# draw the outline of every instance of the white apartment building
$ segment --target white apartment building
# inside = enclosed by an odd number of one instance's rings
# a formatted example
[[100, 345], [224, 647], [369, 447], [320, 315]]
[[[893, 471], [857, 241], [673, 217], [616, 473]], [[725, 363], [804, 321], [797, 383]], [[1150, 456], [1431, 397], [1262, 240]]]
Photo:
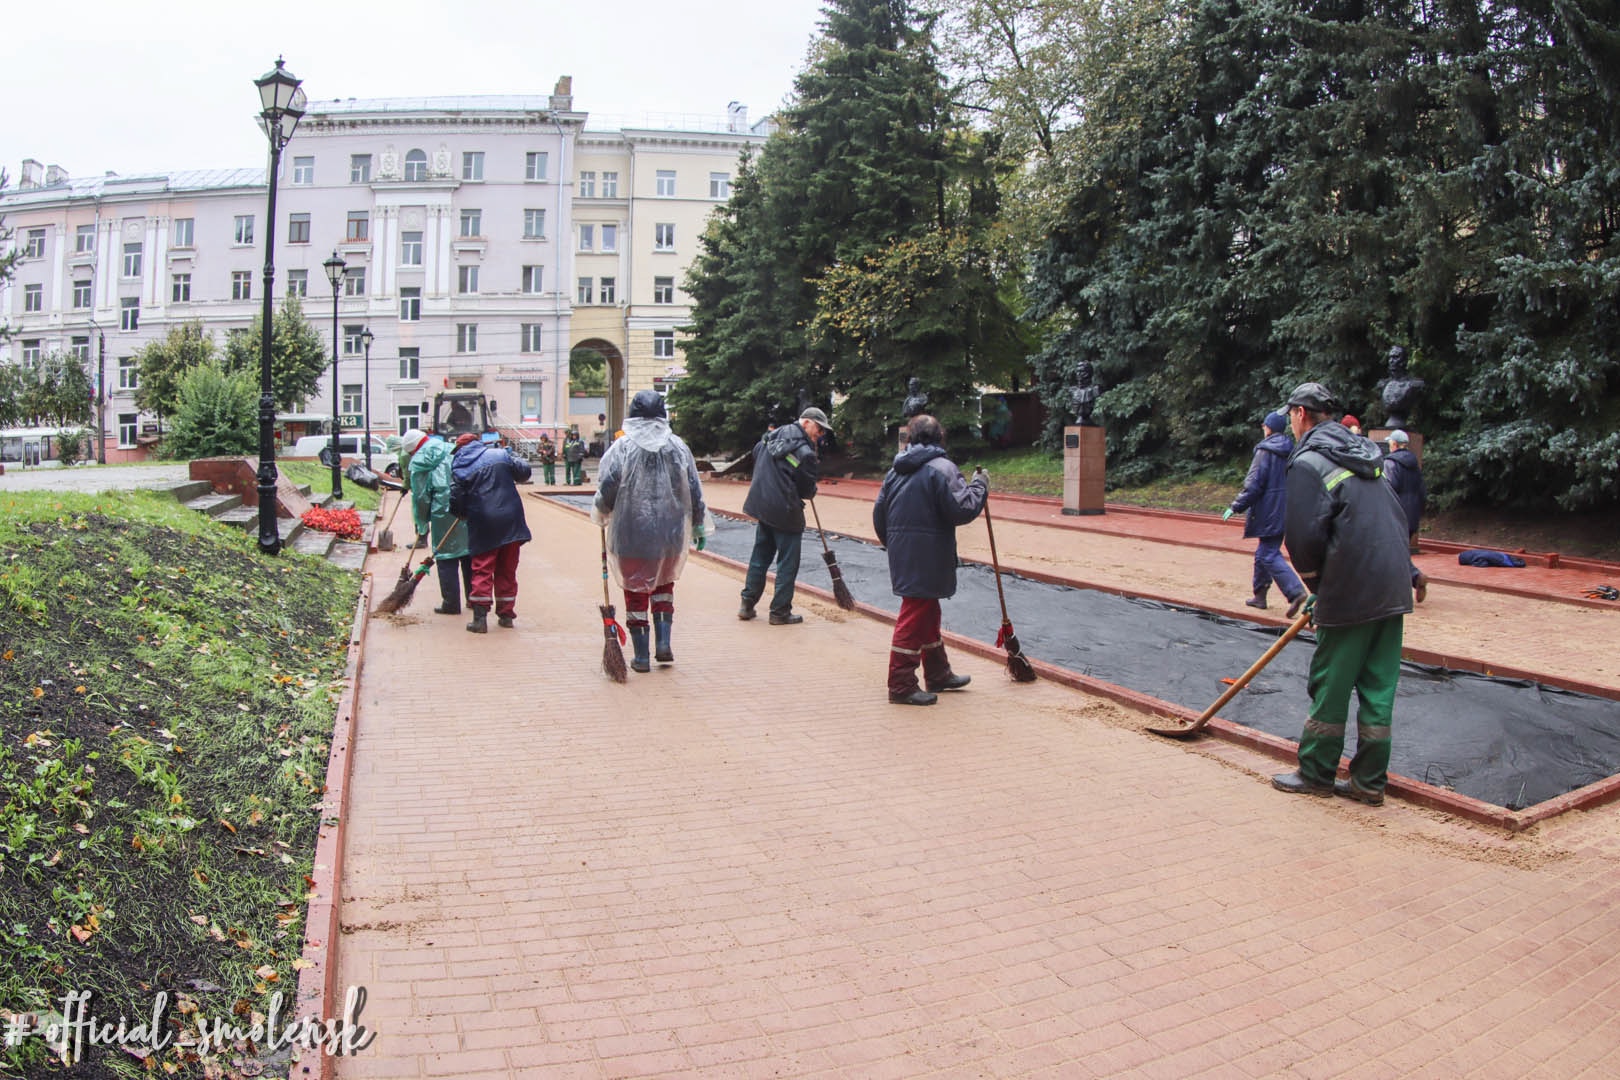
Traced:
[[[274, 234], [275, 303], [289, 291], [302, 295], [306, 317], [328, 338], [333, 334], [333, 292], [323, 265], [335, 250], [347, 268], [337, 299], [339, 411], [383, 433], [420, 423], [435, 391], [471, 387], [488, 394], [502, 427], [555, 430], [576, 421], [589, 439], [600, 411], [617, 427], [629, 396], [639, 389], [666, 386], [682, 374], [675, 340], [690, 308], [680, 286], [710, 211], [726, 200], [742, 148], [764, 142], [768, 121], [749, 130], [743, 110], [682, 130], [637, 126], [597, 132], [574, 106], [566, 76], [552, 95], [313, 101], [281, 159]], [[28, 160], [14, 189], [0, 196], [0, 213], [26, 257], [0, 295], [0, 314], [12, 330], [8, 359], [19, 362], [56, 350], [77, 353], [95, 370], [104, 340], [109, 460], [138, 456], [137, 441], [152, 420], [134, 408], [137, 351], [175, 326], [198, 319], [219, 340], [260, 320], [267, 192], [263, 168], [75, 180]], [[580, 402], [569, 395], [569, 357], [575, 348], [593, 349], [607, 361], [609, 395]], [[329, 380], [306, 405], [305, 419], [331, 415]], [[368, 403], [362, 331], [373, 332]]]

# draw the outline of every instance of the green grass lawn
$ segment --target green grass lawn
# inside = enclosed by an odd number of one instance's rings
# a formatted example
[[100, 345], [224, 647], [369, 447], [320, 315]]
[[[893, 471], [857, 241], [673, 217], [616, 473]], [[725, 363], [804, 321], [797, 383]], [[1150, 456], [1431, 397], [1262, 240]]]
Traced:
[[[19, 493], [0, 497], [0, 887], [0, 1008], [49, 1012], [69, 990], [90, 990], [94, 1015], [150, 1017], [155, 993], [169, 993], [169, 1017], [181, 1025], [265, 1010], [272, 993], [293, 990], [328, 747], [359, 579], [318, 559], [259, 556], [252, 536], [186, 509], [165, 495]], [[166, 1063], [180, 1064], [179, 1075], [201, 1075], [201, 1064], [166, 1056], [145, 1066], [117, 1049], [98, 1048], [71, 1076], [167, 1075]], [[0, 1075], [64, 1076], [62, 1065], [37, 1038], [0, 1050]]]

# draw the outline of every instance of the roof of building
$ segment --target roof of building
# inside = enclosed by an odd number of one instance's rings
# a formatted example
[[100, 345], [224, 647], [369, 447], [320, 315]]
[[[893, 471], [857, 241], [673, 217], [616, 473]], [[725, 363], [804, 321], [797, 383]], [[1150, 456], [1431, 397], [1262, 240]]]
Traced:
[[0, 203], [15, 206], [36, 202], [172, 192], [219, 190], [243, 187], [262, 187], [265, 182], [265, 168], [261, 167], [177, 171], [167, 174], [125, 177], [110, 174], [99, 177], [72, 179], [64, 183], [41, 187], [9, 190], [0, 195]]
[[544, 94], [524, 95], [459, 95], [383, 98], [351, 98], [308, 101], [306, 116], [358, 113], [491, 112], [549, 112], [553, 109], [551, 96]]

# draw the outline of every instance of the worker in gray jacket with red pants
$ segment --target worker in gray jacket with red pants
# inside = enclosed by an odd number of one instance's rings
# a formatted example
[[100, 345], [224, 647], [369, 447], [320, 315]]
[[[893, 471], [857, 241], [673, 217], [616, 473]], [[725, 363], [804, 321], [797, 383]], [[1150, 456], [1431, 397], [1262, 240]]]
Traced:
[[[1413, 610], [1405, 517], [1390, 486], [1382, 479], [1379, 447], [1330, 418], [1341, 412], [1332, 394], [1319, 383], [1302, 383], [1288, 399], [1288, 419], [1298, 444], [1288, 462], [1285, 542], [1291, 561], [1313, 596], [1306, 602], [1317, 629], [1308, 682], [1309, 714], [1299, 743], [1297, 771], [1273, 777], [1273, 786], [1290, 793], [1331, 796], [1336, 793], [1374, 806], [1383, 802], [1391, 750], [1393, 704], [1399, 679], [1404, 617]], [[1344, 745], [1351, 692], [1357, 695], [1357, 746], [1347, 781], [1334, 781]]]

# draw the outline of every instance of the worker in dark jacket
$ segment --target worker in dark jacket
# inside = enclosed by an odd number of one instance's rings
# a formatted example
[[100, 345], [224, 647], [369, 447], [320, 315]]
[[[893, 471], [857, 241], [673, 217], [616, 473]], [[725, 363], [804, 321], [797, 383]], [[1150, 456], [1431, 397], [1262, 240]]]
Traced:
[[755, 617], [755, 606], [763, 594], [766, 576], [774, 558], [776, 566], [775, 586], [768, 619], [771, 625], [801, 624], [803, 617], [791, 611], [805, 527], [804, 500], [816, 496], [819, 468], [816, 444], [823, 435], [831, 432], [830, 422], [821, 408], [805, 408], [797, 423], [774, 428], [753, 449], [753, 473], [743, 511], [756, 519], [755, 541], [742, 591], [738, 619], [750, 620]]
[[[958, 689], [969, 684], [970, 676], [953, 674], [942, 640], [940, 599], [954, 595], [956, 587], [956, 528], [973, 520], [985, 506], [989, 475], [978, 469], [970, 483], [945, 455], [943, 429], [934, 417], [921, 413], [908, 423], [908, 447], [895, 457], [872, 510], [875, 533], [887, 549], [892, 591], [903, 599], [891, 642], [888, 689], [891, 704], [932, 705], [938, 691]], [[915, 668], [921, 660], [927, 690], [919, 686]]]
[[[1410, 438], [1404, 430], [1396, 429], [1385, 438], [1388, 451], [1383, 463], [1384, 477], [1396, 495], [1405, 516], [1409, 537], [1409, 554], [1415, 552], [1422, 513], [1426, 497], [1426, 488], [1420, 464], [1414, 452], [1410, 448]], [[1426, 598], [1427, 578], [1409, 559], [1410, 575], [1416, 601], [1422, 603]]]
[[[1309, 714], [1299, 743], [1297, 772], [1272, 777], [1274, 787], [1293, 793], [1330, 796], [1335, 792], [1374, 806], [1383, 802], [1390, 756], [1393, 703], [1399, 678], [1404, 616], [1412, 610], [1405, 518], [1392, 490], [1381, 477], [1381, 456], [1376, 445], [1329, 418], [1339, 410], [1331, 393], [1319, 383], [1309, 382], [1298, 386], [1288, 400], [1290, 426], [1298, 442], [1288, 464], [1285, 542], [1294, 566], [1314, 596], [1309, 602], [1318, 632], [1308, 680]], [[1334, 782], [1343, 747], [1352, 691], [1358, 696], [1357, 745], [1347, 781]]]
[[451, 468], [450, 514], [466, 520], [468, 550], [472, 560], [472, 579], [468, 597], [474, 618], [466, 627], [473, 633], [487, 633], [487, 612], [494, 606], [500, 627], [514, 626], [520, 546], [531, 539], [516, 483], [529, 481], [532, 473], [529, 463], [507, 451], [482, 443], [474, 433], [458, 437]]
[[1284, 534], [1285, 482], [1288, 458], [1293, 449], [1293, 439], [1287, 432], [1288, 419], [1283, 413], [1271, 412], [1263, 420], [1263, 438], [1256, 444], [1251, 465], [1241, 490], [1222, 516], [1225, 521], [1235, 513], [1246, 512], [1244, 537], [1258, 539], [1252, 578], [1253, 595], [1244, 604], [1259, 609], [1267, 608], [1266, 593], [1274, 580], [1289, 602], [1289, 616], [1296, 614], [1306, 595], [1304, 587], [1280, 550]]
[[565, 439], [562, 452], [565, 464], [565, 484], [576, 486], [584, 483], [584, 470], [585, 446], [577, 432], [570, 431]]

